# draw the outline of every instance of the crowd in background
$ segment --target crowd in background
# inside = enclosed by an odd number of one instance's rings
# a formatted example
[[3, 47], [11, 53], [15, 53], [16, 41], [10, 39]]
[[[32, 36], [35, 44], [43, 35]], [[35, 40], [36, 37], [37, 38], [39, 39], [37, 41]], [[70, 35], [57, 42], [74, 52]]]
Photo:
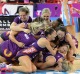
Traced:
[[19, 3], [60, 3], [62, 1], [60, 0], [0, 0], [0, 3], [8, 2]]

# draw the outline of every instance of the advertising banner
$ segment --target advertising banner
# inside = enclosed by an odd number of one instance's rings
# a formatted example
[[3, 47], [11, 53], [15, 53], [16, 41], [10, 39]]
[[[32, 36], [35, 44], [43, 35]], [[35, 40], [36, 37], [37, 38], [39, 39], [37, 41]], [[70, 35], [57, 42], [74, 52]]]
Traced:
[[[72, 5], [74, 6], [72, 7], [77, 9], [77, 11], [73, 9], [73, 11], [72, 16], [75, 17], [80, 17], [80, 7], [80, 3], [75, 3]], [[79, 12], [77, 12], [78, 10]]]
[[5, 16], [0, 16], [0, 31], [5, 31], [10, 30], [10, 26], [16, 16], [15, 14], [15, 16], [11, 15], [12, 16], [3, 15]]
[[5, 16], [5, 14], [8, 15], [17, 15], [20, 7], [24, 7], [25, 6], [29, 8], [30, 12], [30, 15], [33, 19], [33, 5], [17, 5], [9, 4], [5, 4], [2, 8], [2, 12]]
[[40, 15], [41, 15], [41, 13], [42, 9], [47, 8], [49, 8], [51, 12], [51, 17], [59, 17], [60, 15], [61, 9], [61, 5], [59, 4], [36, 4], [38, 5], [34, 5], [33, 9], [34, 8], [33, 16], [36, 17]]

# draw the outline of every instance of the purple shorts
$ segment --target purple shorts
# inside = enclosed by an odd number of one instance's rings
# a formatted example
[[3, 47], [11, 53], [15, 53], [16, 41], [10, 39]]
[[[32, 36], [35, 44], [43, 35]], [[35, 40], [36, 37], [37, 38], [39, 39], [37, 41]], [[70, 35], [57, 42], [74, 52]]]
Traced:
[[9, 39], [9, 37], [10, 31], [5, 31], [7, 32], [3, 32], [1, 35], [1, 37], [4, 41]]
[[37, 51], [33, 46], [31, 47], [26, 47], [25, 49], [21, 49], [21, 50], [17, 52], [16, 57], [17, 59], [22, 56], [28, 56], [32, 59], [36, 56], [38, 52]]
[[47, 57], [50, 56], [51, 56], [55, 57], [56, 61], [57, 62], [60, 58], [64, 58], [62, 54], [58, 53], [57, 52], [55, 56], [53, 56], [53, 55], [49, 53], [50, 54], [47, 54], [43, 55], [43, 62], [45, 62]]

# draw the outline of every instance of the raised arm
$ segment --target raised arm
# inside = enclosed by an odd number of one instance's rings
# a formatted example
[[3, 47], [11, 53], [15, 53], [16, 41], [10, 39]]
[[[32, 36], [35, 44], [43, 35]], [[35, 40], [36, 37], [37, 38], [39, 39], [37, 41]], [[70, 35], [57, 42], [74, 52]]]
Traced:
[[[16, 31], [24, 31], [24, 27], [21, 27], [16, 24], [18, 23], [13, 22], [10, 27], [11, 30]], [[23, 24], [22, 22], [21, 25], [25, 26], [24, 22]], [[20, 25], [20, 24], [19, 23], [19, 25]]]
[[21, 23], [17, 25], [15, 24], [17, 23], [13, 22], [10, 27], [11, 30], [17, 32], [18, 32], [22, 31], [26, 33], [30, 33], [31, 31], [28, 29], [23, 28], [25, 27], [25, 23]]

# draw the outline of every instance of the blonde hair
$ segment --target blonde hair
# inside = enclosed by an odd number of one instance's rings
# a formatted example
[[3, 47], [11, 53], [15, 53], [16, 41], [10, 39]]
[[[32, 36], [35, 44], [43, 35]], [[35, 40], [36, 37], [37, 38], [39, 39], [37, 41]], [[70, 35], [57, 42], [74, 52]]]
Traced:
[[67, 60], [63, 60], [62, 65], [63, 72], [64, 71], [70, 71], [71, 69], [71, 65]]
[[36, 17], [33, 21], [30, 26], [30, 28], [33, 33], [37, 33], [35, 32], [41, 29], [44, 29], [44, 24], [43, 23], [44, 19], [41, 17]]
[[32, 21], [35, 22], [44, 22], [44, 19], [41, 17], [37, 17]]
[[47, 13], [51, 14], [51, 12], [49, 8], [44, 8], [42, 11], [41, 15], [44, 15], [42, 14]]
[[35, 34], [36, 32], [44, 28], [44, 26], [42, 22], [32, 22], [30, 26], [30, 30], [33, 31], [31, 32]]

